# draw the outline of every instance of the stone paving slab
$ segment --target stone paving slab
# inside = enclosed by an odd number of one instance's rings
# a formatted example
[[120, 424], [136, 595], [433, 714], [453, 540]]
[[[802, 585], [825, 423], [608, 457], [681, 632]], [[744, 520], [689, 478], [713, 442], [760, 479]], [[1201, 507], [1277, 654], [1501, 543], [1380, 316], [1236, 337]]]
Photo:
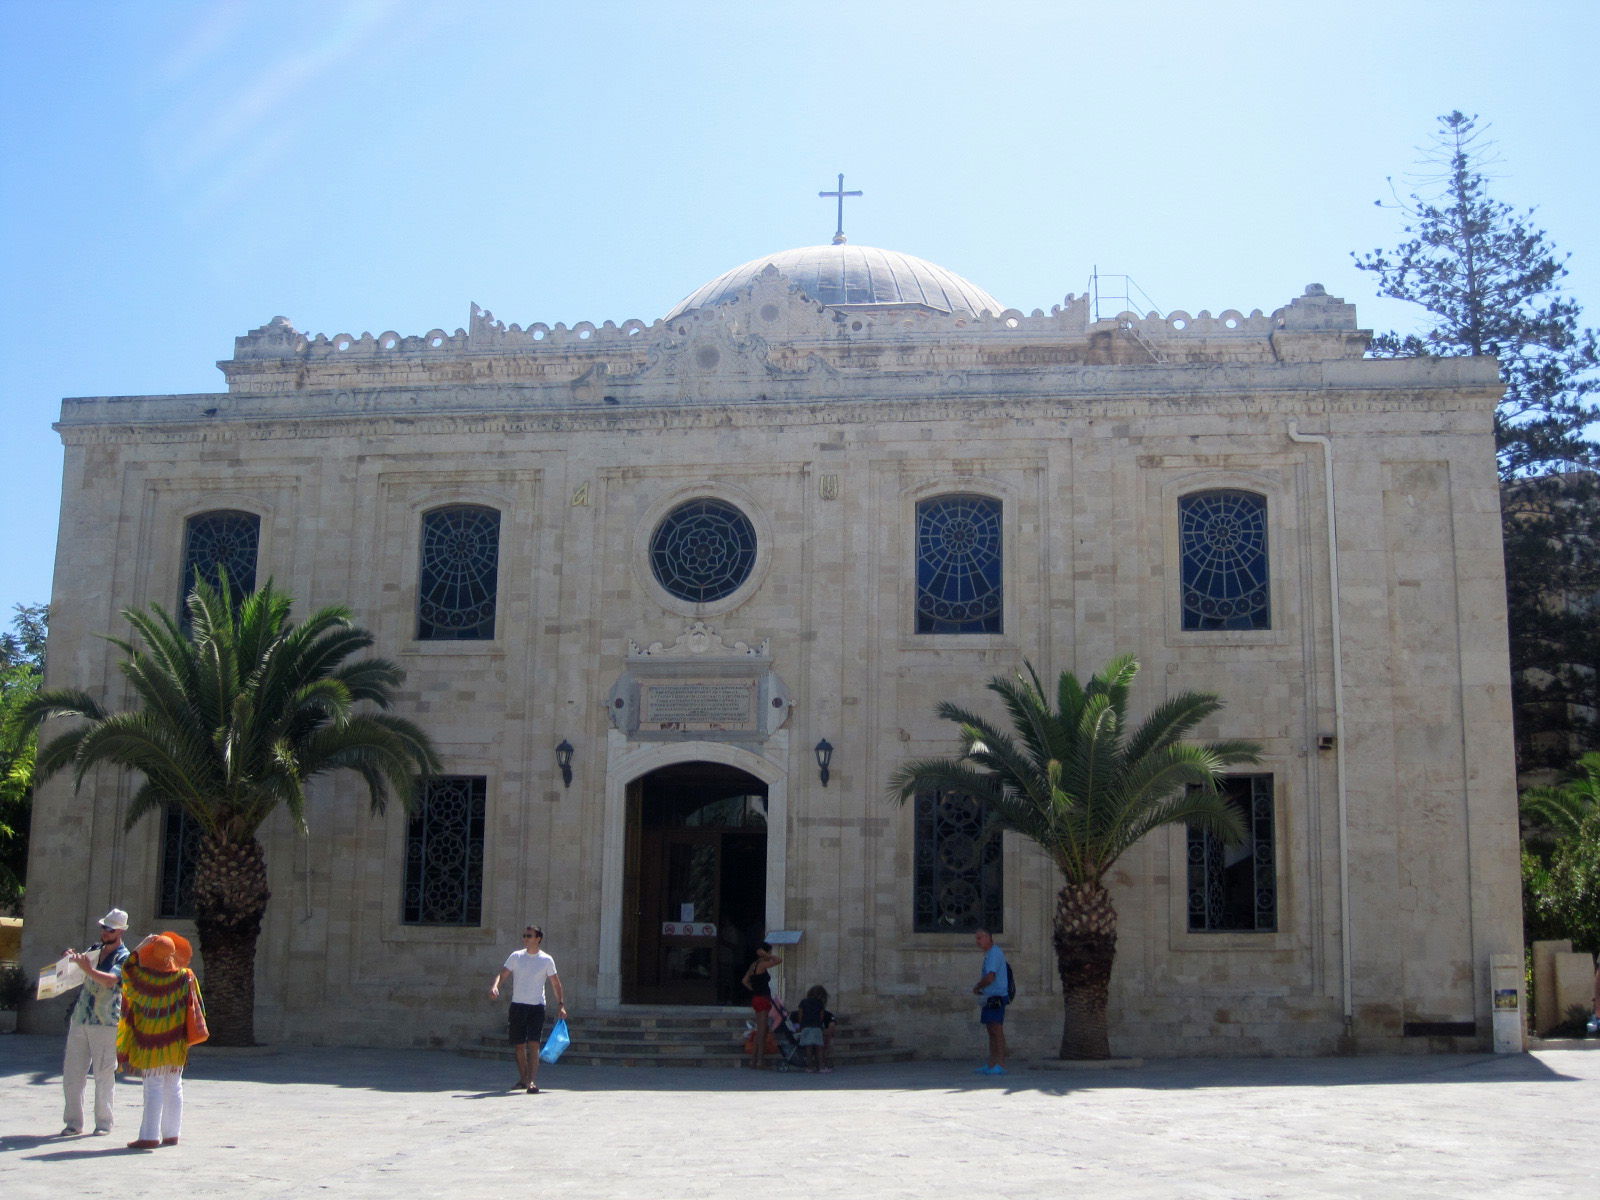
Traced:
[[1365, 1197], [1595, 1197], [1600, 1168], [1594, 1128], [1600, 1096], [1600, 1054], [1573, 1049], [1514, 1056], [1421, 1056], [1327, 1059], [1148, 1060], [1134, 1069], [1051, 1071], [1020, 1066], [1004, 1077], [973, 1076], [970, 1063], [921, 1062], [848, 1068], [823, 1076], [666, 1068], [545, 1067], [540, 1096], [511, 1092], [506, 1065], [436, 1052], [357, 1049], [197, 1050], [186, 1075], [186, 1114], [181, 1146], [143, 1153], [123, 1148], [136, 1134], [141, 1095], [137, 1083], [119, 1083], [114, 1135], [59, 1139], [61, 1038], [0, 1035], [0, 1197], [9, 1200], [80, 1195], [381, 1198], [500, 1194], [607, 1200], [892, 1198], [933, 1196], [1179, 1198]]

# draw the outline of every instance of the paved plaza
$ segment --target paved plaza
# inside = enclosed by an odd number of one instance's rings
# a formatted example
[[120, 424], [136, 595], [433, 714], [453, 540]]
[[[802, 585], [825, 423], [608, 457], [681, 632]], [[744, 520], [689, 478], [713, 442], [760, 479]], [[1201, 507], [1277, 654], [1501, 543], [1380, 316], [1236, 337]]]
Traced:
[[509, 1091], [513, 1067], [439, 1052], [338, 1049], [196, 1050], [186, 1077], [186, 1116], [181, 1146], [143, 1153], [123, 1148], [136, 1134], [141, 1095], [137, 1083], [119, 1083], [113, 1136], [55, 1138], [61, 1117], [60, 1038], [0, 1035], [0, 1194], [5, 1200], [81, 1195], [229, 1197], [535, 1195], [577, 1200], [672, 1200], [698, 1198], [1063, 1197], [1594, 1197], [1600, 1173], [1595, 1127], [1600, 1098], [1600, 1051], [1547, 1050], [1528, 1055], [1152, 1061], [1130, 1069], [1041, 1070], [1022, 1064], [1005, 1077], [973, 1076], [969, 1062], [930, 1062], [850, 1068], [823, 1076], [712, 1070], [545, 1067], [541, 1096]]

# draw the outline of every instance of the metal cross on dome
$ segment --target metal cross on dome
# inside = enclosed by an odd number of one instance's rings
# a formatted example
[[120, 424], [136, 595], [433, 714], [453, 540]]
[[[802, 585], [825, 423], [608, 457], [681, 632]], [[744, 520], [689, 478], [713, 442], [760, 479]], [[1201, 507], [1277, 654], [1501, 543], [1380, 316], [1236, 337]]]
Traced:
[[818, 191], [819, 198], [837, 198], [838, 211], [836, 231], [831, 244], [842, 245], [847, 241], [842, 229], [843, 201], [844, 197], [858, 197], [864, 194], [859, 190], [845, 191], [844, 186], [844, 177], [841, 172], [838, 176], [837, 190], [833, 191]]

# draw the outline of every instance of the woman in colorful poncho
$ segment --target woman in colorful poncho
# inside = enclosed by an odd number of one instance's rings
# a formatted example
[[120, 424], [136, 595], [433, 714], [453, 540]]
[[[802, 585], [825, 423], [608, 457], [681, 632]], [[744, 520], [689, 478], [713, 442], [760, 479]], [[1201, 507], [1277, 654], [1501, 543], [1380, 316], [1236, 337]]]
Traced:
[[140, 1072], [143, 1078], [144, 1108], [138, 1139], [128, 1144], [129, 1148], [142, 1150], [178, 1144], [182, 1115], [182, 1075], [192, 1038], [190, 1016], [191, 1000], [203, 1019], [198, 982], [188, 966], [192, 953], [188, 941], [171, 931], [147, 937], [126, 961], [123, 973], [123, 1008], [118, 1033], [118, 1057], [125, 1068]]

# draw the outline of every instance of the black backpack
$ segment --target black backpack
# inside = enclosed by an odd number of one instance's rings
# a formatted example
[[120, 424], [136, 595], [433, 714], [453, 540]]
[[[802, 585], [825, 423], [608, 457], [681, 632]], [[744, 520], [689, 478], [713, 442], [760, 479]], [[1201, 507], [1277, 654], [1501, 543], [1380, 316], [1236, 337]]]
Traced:
[[1006, 964], [1007, 974], [1007, 982], [1006, 1003], [1009, 1004], [1016, 998], [1017, 990], [1014, 970], [1008, 960]]

